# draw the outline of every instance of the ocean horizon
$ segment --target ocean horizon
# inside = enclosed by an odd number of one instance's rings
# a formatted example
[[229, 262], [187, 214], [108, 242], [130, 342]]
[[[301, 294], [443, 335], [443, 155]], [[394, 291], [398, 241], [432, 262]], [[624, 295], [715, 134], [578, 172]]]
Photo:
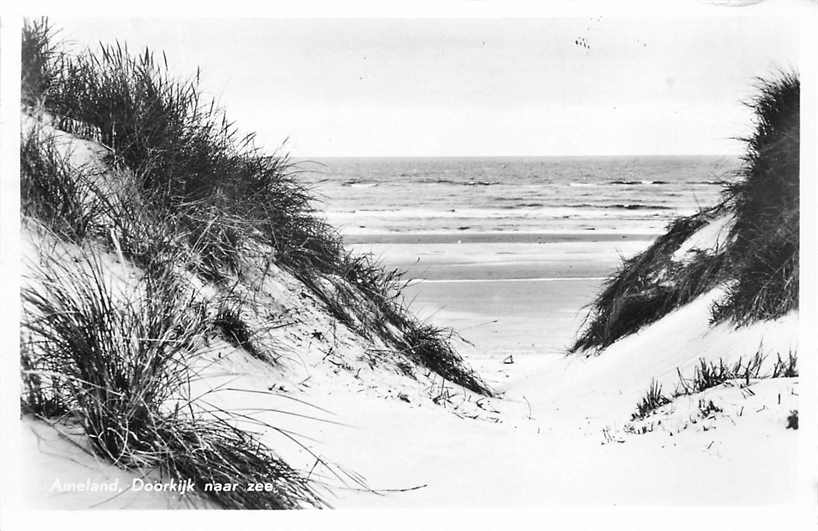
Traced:
[[476, 234], [555, 233], [565, 234], [606, 233], [658, 234], [670, 220], [712, 205], [719, 200], [724, 182], [731, 180], [739, 161], [738, 157], [709, 155], [649, 156], [439, 157], [330, 157], [299, 162], [299, 176], [318, 196], [317, 210], [346, 235], [359, 238], [367, 235], [446, 234], [460, 234], [467, 238]]

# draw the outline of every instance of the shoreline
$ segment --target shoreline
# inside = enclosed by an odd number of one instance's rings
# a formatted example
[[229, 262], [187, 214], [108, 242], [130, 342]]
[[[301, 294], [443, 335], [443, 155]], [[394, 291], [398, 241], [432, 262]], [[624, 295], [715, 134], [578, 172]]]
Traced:
[[518, 282], [548, 282], [571, 281], [585, 281], [589, 280], [602, 281], [608, 277], [586, 277], [580, 276], [578, 277], [557, 277], [523, 278], [483, 278], [445, 279], [433, 279], [415, 278], [409, 281], [407, 285], [410, 286], [415, 284], [456, 283], [480, 283], [484, 282], [489, 283]]
[[589, 230], [581, 232], [473, 232], [454, 232], [368, 233], [358, 232], [343, 233], [344, 242], [348, 245], [371, 244], [447, 244], [470, 243], [557, 243], [580, 242], [651, 241], [661, 234], [654, 232], [630, 232], [624, 233], [618, 232]]
[[406, 272], [408, 278], [441, 281], [449, 280], [494, 281], [507, 279], [528, 280], [551, 278], [572, 278], [595, 279], [605, 278], [621, 265], [621, 257], [632, 256], [647, 247], [652, 240], [581, 240], [545, 242], [509, 242], [387, 243], [365, 243], [348, 245], [351, 250], [374, 255], [388, 268], [394, 268]]

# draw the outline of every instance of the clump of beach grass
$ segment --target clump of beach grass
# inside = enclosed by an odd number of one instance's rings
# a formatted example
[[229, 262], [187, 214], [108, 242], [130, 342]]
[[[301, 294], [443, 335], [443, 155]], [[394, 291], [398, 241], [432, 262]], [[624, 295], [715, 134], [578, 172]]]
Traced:
[[670, 398], [664, 395], [661, 384], [653, 380], [645, 394], [637, 404], [635, 412], [632, 415], [631, 420], [639, 420], [645, 418], [657, 409], [671, 402]]
[[55, 41], [56, 32], [46, 17], [31, 20], [25, 19], [21, 47], [22, 73], [21, 97], [24, 104], [31, 106], [36, 106], [41, 103], [40, 99], [47, 93], [52, 81], [54, 73], [54, 64], [59, 55], [58, 45]]
[[[679, 386], [673, 396], [679, 396], [693, 394], [718, 386], [729, 380], [742, 380], [748, 385], [751, 379], [757, 379], [761, 377], [761, 371], [765, 357], [759, 350], [745, 362], [740, 356], [733, 364], [726, 364], [722, 358], [717, 361], [709, 361], [704, 358], [700, 358], [691, 378], [685, 378], [678, 370]], [[778, 377], [775, 368], [771, 377]]]
[[620, 338], [637, 331], [642, 327], [655, 321], [722, 282], [725, 274], [723, 256], [719, 254], [696, 253], [692, 259], [683, 263], [674, 262], [672, 256], [689, 237], [724, 211], [725, 205], [721, 204], [691, 216], [679, 218], [670, 224], [666, 233], [658, 238], [649, 248], [632, 258], [625, 260], [620, 269], [607, 280], [601, 292], [591, 304], [582, 329], [570, 351], [574, 352], [593, 348], [600, 349], [607, 347]]
[[198, 73], [190, 79], [177, 79], [170, 74], [165, 58], [158, 59], [148, 50], [132, 55], [124, 44], [116, 43], [75, 55], [63, 55], [53, 74], [54, 78], [44, 98], [60, 129], [80, 136], [91, 137], [111, 149], [108, 162], [112, 168], [123, 169], [131, 173], [137, 191], [147, 194], [156, 209], [174, 211], [178, 226], [200, 257], [200, 273], [215, 280], [221, 280], [240, 271], [243, 254], [250, 239], [272, 246], [277, 261], [297, 269], [308, 268], [323, 271], [331, 268], [340, 249], [340, 241], [325, 224], [312, 215], [311, 196], [294, 178], [294, 169], [286, 154], [263, 154], [254, 142], [254, 134], [242, 135], [214, 101], [204, 101], [201, 95]]
[[[734, 178], [725, 184], [723, 200], [718, 205], [687, 217], [678, 218], [647, 250], [625, 261], [620, 269], [608, 279], [602, 291], [592, 303], [571, 352], [603, 349], [618, 339], [634, 332], [717, 286], [725, 287], [726, 296], [714, 302], [711, 310], [713, 323], [730, 321], [739, 326], [762, 320], [775, 319], [798, 307], [799, 197], [799, 108], [800, 86], [797, 74], [781, 73], [770, 78], [758, 80], [758, 95], [748, 103], [755, 115], [755, 132], [744, 140], [747, 147], [741, 166]], [[733, 221], [725, 245], [715, 252], [698, 252], [684, 262], [673, 261], [673, 255], [682, 243], [717, 216], [730, 216]]]
[[111, 284], [100, 259], [88, 251], [71, 266], [48, 260], [22, 290], [24, 309], [22, 352], [25, 385], [22, 400], [23, 411], [46, 418], [70, 418], [80, 422], [95, 452], [121, 468], [160, 472], [164, 478], [191, 479], [201, 493], [206, 482], [254, 483], [275, 481], [273, 492], [247, 492], [244, 488], [228, 494], [209, 494], [222, 507], [240, 509], [282, 509], [325, 505], [307, 476], [289, 466], [251, 432], [239, 429], [228, 411], [223, 417], [203, 413], [198, 397], [190, 397], [190, 384], [197, 376], [192, 370], [192, 361], [213, 329], [205, 308], [173, 275], [143, 277], [134, 292], [118, 292]]
[[747, 103], [754, 112], [756, 128], [750, 136], [743, 139], [747, 147], [739, 179], [730, 185], [727, 192], [735, 215], [735, 222], [731, 230], [732, 243], [726, 251], [734, 281], [729, 287], [726, 299], [714, 307], [714, 320], [730, 320], [740, 325], [755, 321], [777, 318], [798, 307], [799, 237], [800, 83], [795, 73], [781, 73], [774, 78], [758, 80], [756, 97]]
[[259, 341], [258, 336], [265, 330], [259, 323], [251, 323], [248, 314], [248, 303], [244, 297], [234, 292], [229, 292], [220, 297], [212, 323], [215, 328], [228, 343], [237, 348], [242, 349], [255, 358], [272, 363], [277, 362], [279, 358], [269, 347], [269, 341]]
[[71, 164], [69, 155], [63, 153], [57, 148], [53, 137], [34, 127], [20, 139], [20, 181], [21, 211], [23, 215], [38, 219], [50, 229], [70, 241], [78, 242], [88, 237], [98, 236], [102, 231], [103, 216], [107, 208], [97, 187], [94, 183], [92, 170], [86, 167], [76, 167]]
[[455, 331], [451, 329], [438, 327], [427, 323], [413, 322], [404, 334], [405, 347], [404, 351], [410, 359], [426, 367], [450, 381], [476, 393], [492, 397], [493, 393], [486, 383], [472, 370], [465, 368], [465, 364], [460, 356], [451, 345]]

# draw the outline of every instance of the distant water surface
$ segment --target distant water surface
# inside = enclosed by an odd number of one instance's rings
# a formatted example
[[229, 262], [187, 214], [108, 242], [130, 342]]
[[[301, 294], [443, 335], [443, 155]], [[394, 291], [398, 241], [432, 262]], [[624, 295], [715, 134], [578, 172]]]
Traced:
[[679, 215], [689, 214], [718, 200], [723, 180], [730, 180], [738, 162], [736, 158], [707, 156], [643, 157], [423, 158], [333, 158], [301, 163], [302, 177], [322, 199], [318, 207], [344, 234], [487, 233], [554, 232], [558, 233], [609, 232], [659, 233], [670, 220]]

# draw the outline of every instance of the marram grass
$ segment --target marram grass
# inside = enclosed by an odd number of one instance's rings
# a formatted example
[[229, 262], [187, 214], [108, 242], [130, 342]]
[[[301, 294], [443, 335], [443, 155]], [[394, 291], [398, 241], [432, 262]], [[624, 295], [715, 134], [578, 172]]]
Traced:
[[[237, 427], [239, 418], [224, 410], [220, 416], [205, 411], [201, 397], [190, 397], [190, 384], [197, 376], [191, 369], [193, 358], [201, 353], [204, 340], [214, 329], [203, 308], [170, 274], [161, 278], [145, 276], [136, 288], [126, 293], [116, 292], [107, 278], [101, 261], [89, 252], [70, 266], [50, 260], [37, 269], [37, 276], [28, 280], [22, 292], [24, 308], [22, 354], [24, 373], [23, 411], [39, 416], [69, 418], [80, 422], [96, 453], [123, 469], [157, 470], [164, 479], [192, 480], [199, 493], [228, 509], [284, 509], [326, 505], [305, 473], [293, 469], [251, 432]], [[203, 485], [210, 483], [237, 483], [243, 487], [231, 492], [207, 492]], [[243, 485], [272, 482], [276, 489], [265, 492], [248, 491]]]

